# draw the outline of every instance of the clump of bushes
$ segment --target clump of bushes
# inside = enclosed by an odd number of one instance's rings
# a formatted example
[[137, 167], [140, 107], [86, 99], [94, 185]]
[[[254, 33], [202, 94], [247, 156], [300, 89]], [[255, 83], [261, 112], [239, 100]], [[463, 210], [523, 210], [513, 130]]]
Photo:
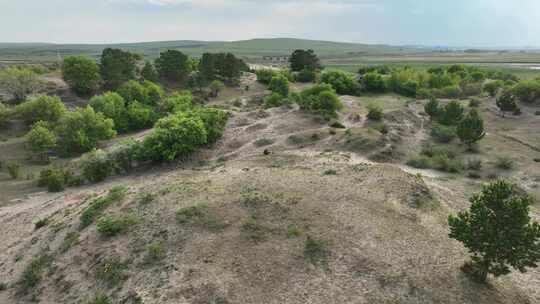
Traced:
[[325, 245], [323, 241], [312, 237], [312, 236], [308, 235], [305, 242], [304, 247], [304, 256], [307, 260], [313, 264], [318, 264], [316, 263], [324, 262], [328, 254], [327, 250], [325, 249]]
[[124, 271], [128, 268], [126, 263], [121, 261], [119, 258], [112, 258], [106, 260], [100, 264], [97, 268], [96, 276], [98, 280], [106, 284], [110, 287], [116, 286], [122, 282], [127, 279], [127, 275]]
[[144, 259], [146, 263], [150, 264], [155, 263], [165, 258], [166, 254], [166, 250], [165, 245], [163, 241], [159, 241], [151, 244], [147, 246], [146, 255]]
[[512, 158], [505, 156], [501, 156], [496, 159], [496, 163], [495, 164], [497, 168], [504, 170], [510, 170], [514, 168], [515, 162]]
[[331, 71], [322, 73], [320, 82], [323, 83], [330, 84], [335, 90], [338, 94], [343, 95], [358, 95], [361, 89], [359, 82], [355, 79], [354, 75], [348, 73], [343, 71]]
[[35, 123], [39, 121], [43, 121], [53, 123], [57, 122], [66, 112], [65, 106], [59, 97], [55, 96], [49, 96], [43, 95], [32, 100], [19, 104], [15, 109], [16, 116], [24, 120], [27, 124], [31, 124]]
[[378, 121], [382, 120], [384, 113], [382, 107], [378, 105], [372, 103], [367, 106], [368, 111], [367, 118], [371, 120]]
[[40, 284], [43, 279], [45, 272], [45, 268], [49, 265], [51, 261], [51, 257], [47, 255], [42, 255], [33, 258], [30, 262], [26, 267], [22, 273], [22, 276], [20, 282], [22, 290], [27, 290], [35, 287]]
[[299, 94], [291, 94], [291, 99], [299, 105], [301, 109], [311, 111], [323, 115], [326, 119], [330, 119], [336, 117], [339, 110], [343, 108], [343, 105], [330, 84], [319, 84], [304, 90]]
[[441, 124], [435, 123], [431, 129], [431, 135], [437, 142], [444, 143], [448, 143], [455, 139], [457, 137], [456, 128], [455, 126], [446, 126]]
[[105, 237], [112, 237], [124, 232], [129, 228], [139, 222], [139, 220], [135, 215], [127, 214], [129, 215], [109, 216], [105, 216], [99, 219], [96, 225], [97, 229], [97, 232], [101, 235]]
[[423, 149], [419, 155], [413, 155], [408, 159], [407, 164], [413, 167], [423, 169], [430, 168], [442, 171], [444, 172], [455, 173], [461, 172], [464, 168], [464, 165], [462, 161], [458, 159], [456, 153], [451, 150], [432, 146], [428, 146]]
[[93, 151], [85, 155], [81, 165], [82, 173], [86, 180], [90, 182], [95, 183], [100, 182], [104, 180], [113, 173], [114, 165], [113, 163], [106, 153], [102, 150], [93, 150]]
[[17, 162], [8, 162], [6, 165], [6, 167], [11, 178], [15, 180], [20, 178], [21, 174], [21, 165]]

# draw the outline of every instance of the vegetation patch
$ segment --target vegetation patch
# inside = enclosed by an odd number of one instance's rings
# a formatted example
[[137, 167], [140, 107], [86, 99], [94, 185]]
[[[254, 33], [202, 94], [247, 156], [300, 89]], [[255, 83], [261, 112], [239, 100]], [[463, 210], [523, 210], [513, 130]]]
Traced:
[[61, 253], [64, 253], [68, 251], [74, 246], [78, 244], [79, 244], [80, 240], [79, 239], [80, 235], [78, 232], [72, 231], [67, 233], [62, 244], [59, 249]]
[[247, 239], [251, 240], [257, 243], [267, 241], [274, 230], [271, 227], [264, 225], [254, 220], [250, 220], [241, 226], [241, 230]]
[[110, 205], [114, 202], [118, 201], [124, 198], [127, 193], [127, 188], [124, 186], [118, 186], [111, 189], [107, 195], [94, 200], [82, 213], [80, 218], [81, 224], [81, 228], [84, 228], [92, 224], [95, 219]]
[[23, 271], [22, 276], [20, 281], [21, 287], [21, 291], [25, 291], [31, 288], [35, 287], [41, 283], [44, 277], [46, 268], [49, 266], [53, 259], [48, 255], [41, 255], [33, 258]]
[[157, 241], [147, 246], [146, 251], [146, 255], [144, 258], [144, 262], [147, 264], [153, 264], [158, 262], [162, 260], [166, 257], [166, 250], [165, 243], [162, 241]]
[[206, 205], [199, 205], [195, 206], [184, 208], [176, 212], [176, 218], [180, 223], [185, 224], [200, 226], [206, 229], [215, 231], [220, 230], [226, 227], [226, 223], [209, 207]]
[[328, 256], [328, 252], [326, 248], [326, 243], [321, 240], [308, 235], [305, 241], [304, 246], [304, 258], [311, 263], [314, 264], [324, 263]]
[[97, 232], [101, 235], [105, 237], [112, 237], [122, 233], [126, 232], [129, 227], [136, 225], [140, 221], [139, 218], [131, 214], [126, 215], [106, 216], [99, 219], [97, 223]]
[[127, 279], [128, 275], [124, 272], [127, 270], [127, 263], [123, 262], [118, 258], [112, 258], [104, 261], [97, 267], [96, 274], [96, 278], [110, 288], [118, 285]]

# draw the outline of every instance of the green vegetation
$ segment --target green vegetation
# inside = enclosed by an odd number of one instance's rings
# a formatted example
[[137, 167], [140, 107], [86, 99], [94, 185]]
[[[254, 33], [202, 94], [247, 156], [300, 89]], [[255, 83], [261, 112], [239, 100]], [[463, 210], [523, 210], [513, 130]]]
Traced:
[[316, 54], [315, 54], [314, 50], [310, 49], [309, 50], [297, 49], [292, 54], [290, 58], [290, 64], [292, 71], [298, 72], [305, 71], [313, 71], [317, 70], [321, 68], [320, 61]]
[[21, 165], [17, 162], [10, 162], [6, 164], [6, 167], [11, 178], [15, 180], [20, 178], [21, 174]]
[[62, 67], [62, 73], [64, 79], [77, 94], [87, 95], [93, 93], [98, 89], [101, 79], [99, 65], [93, 59], [83, 56], [71, 56], [65, 58]]
[[94, 110], [96, 112], [102, 113], [106, 118], [113, 120], [114, 124], [115, 130], [119, 132], [126, 132], [129, 128], [129, 124], [125, 102], [123, 98], [117, 93], [111, 92], [107, 92], [102, 95], [96, 95], [90, 99], [89, 104]]
[[82, 213], [80, 218], [81, 224], [81, 228], [84, 228], [92, 224], [95, 219], [111, 204], [124, 198], [127, 192], [127, 188], [122, 186], [118, 186], [110, 189], [107, 195], [96, 199], [92, 201], [89, 205]]
[[204, 53], [201, 58], [198, 67], [203, 83], [207, 83], [216, 80], [224, 81], [230, 85], [238, 84], [237, 83], [242, 71], [248, 71], [249, 67], [240, 59], [231, 53]]
[[438, 170], [445, 172], [454, 173], [458, 173], [464, 169], [464, 165], [462, 161], [458, 159], [456, 153], [448, 149], [440, 148], [432, 146], [425, 146], [419, 155], [413, 155], [408, 158], [407, 164], [413, 167], [423, 169], [430, 168]]
[[321, 83], [330, 84], [335, 90], [337, 94], [344, 95], [359, 95], [360, 91], [360, 83], [356, 80], [354, 75], [346, 72], [335, 70], [337, 71], [330, 71], [322, 73], [321, 78]]
[[269, 86], [269, 90], [276, 94], [277, 94], [283, 98], [286, 98], [289, 94], [289, 80], [283, 75], [276, 75], [278, 76], [273, 76], [270, 82]]
[[109, 287], [114, 287], [118, 285], [128, 278], [125, 272], [127, 268], [127, 263], [123, 262], [118, 258], [112, 258], [104, 261], [97, 267], [96, 276], [98, 280], [105, 284]]
[[25, 100], [27, 96], [35, 93], [44, 85], [38, 74], [31, 70], [26, 68], [19, 68], [15, 67], [11, 68], [0, 69], [0, 89], [5, 92], [6, 92], [12, 96], [14, 100], [19, 101]]
[[161, 78], [166, 80], [173, 81], [181, 81], [186, 79], [189, 74], [192, 70], [192, 67], [188, 56], [181, 52], [177, 50], [167, 50], [167, 51], [160, 53], [160, 57], [156, 59], [155, 63], [157, 71]]
[[331, 85], [322, 83], [304, 90], [299, 94], [291, 94], [291, 99], [299, 105], [301, 109], [318, 113], [329, 119], [337, 116], [336, 112], [343, 108], [343, 105], [339, 99]]
[[140, 57], [129, 52], [119, 49], [107, 48], [103, 50], [101, 57], [100, 72], [103, 85], [106, 89], [115, 89], [125, 82], [136, 78], [137, 62]]
[[497, 157], [495, 165], [498, 168], [504, 170], [510, 170], [514, 168], [515, 162], [513, 159], [507, 156], [499, 156], [501, 157]]
[[28, 146], [32, 152], [36, 154], [40, 160], [48, 161], [48, 151], [54, 149], [56, 145], [57, 139], [55, 135], [49, 128], [48, 124], [42, 121], [40, 121], [35, 124], [26, 136], [26, 139]]
[[483, 119], [477, 111], [473, 109], [460, 121], [457, 127], [457, 134], [461, 141], [469, 146], [469, 150], [473, 144], [478, 141], [482, 139], [485, 135]]
[[250, 220], [242, 225], [241, 228], [242, 233], [244, 234], [246, 238], [257, 243], [267, 241], [272, 233], [272, 228], [265, 225], [261, 224], [254, 220]]
[[309, 235], [308, 235], [305, 242], [304, 247], [304, 256], [306, 260], [313, 264], [317, 264], [321, 262], [324, 262], [328, 254], [327, 249], [326, 251], [324, 242]]
[[83, 159], [81, 164], [82, 172], [83, 176], [90, 182], [95, 183], [100, 182], [104, 180], [113, 173], [114, 168], [114, 164], [109, 158], [107, 154], [102, 150], [94, 150], [85, 155]]
[[496, 103], [497, 107], [499, 108], [501, 112], [503, 117], [504, 117], [506, 112], [513, 112], [517, 110], [518, 108], [517, 104], [515, 101], [515, 96], [509, 91], [505, 91], [497, 98]]
[[80, 235], [78, 232], [72, 231], [67, 233], [59, 249], [61, 253], [64, 253], [68, 251], [74, 246], [76, 246], [80, 241], [79, 239]]
[[24, 120], [28, 124], [32, 124], [39, 121], [43, 121], [53, 123], [57, 122], [66, 112], [66, 109], [60, 98], [56, 96], [46, 96], [44, 95], [18, 105], [15, 109], [17, 116]]
[[111, 300], [105, 295], [100, 293], [99, 293], [92, 298], [92, 299], [85, 303], [88, 304], [112, 304]]
[[135, 225], [139, 222], [139, 218], [131, 214], [127, 214], [123, 215], [114, 215], [116, 216], [108, 215], [100, 218], [96, 225], [97, 231], [101, 236], [108, 237], [112, 237], [125, 232], [131, 227]]
[[382, 107], [375, 104], [369, 104], [367, 107], [368, 111], [367, 118], [371, 120], [378, 121], [382, 120], [384, 115], [384, 113]]
[[147, 246], [146, 251], [146, 255], [144, 259], [146, 264], [152, 264], [164, 259], [166, 256], [166, 252], [165, 243], [162, 241], [157, 241]]
[[145, 65], [141, 71], [141, 75], [142, 79], [146, 81], [157, 82], [159, 79], [159, 75], [153, 63], [148, 61], [145, 64]]
[[214, 97], [218, 97], [220, 92], [225, 88], [225, 86], [223, 82], [218, 80], [214, 80], [210, 83], [209, 87], [211, 92], [211, 95]]
[[176, 212], [176, 217], [178, 221], [183, 224], [197, 225], [209, 230], [219, 230], [223, 229], [227, 225], [206, 205], [199, 205], [197, 206], [187, 207], [180, 210]]
[[532, 200], [529, 196], [522, 196], [517, 194], [514, 185], [508, 182], [500, 180], [485, 186], [481, 193], [473, 195], [470, 200], [472, 204], [469, 211], [460, 212], [457, 216], [449, 215], [450, 237], [462, 242], [472, 255], [471, 262], [465, 265], [464, 269], [476, 279], [483, 282], [487, 279], [488, 274], [492, 274], [496, 277], [510, 273], [510, 267], [525, 273], [527, 267], [535, 267], [540, 259], [540, 226], [537, 222], [533, 222], [529, 214]]
[[521, 101], [525, 103], [532, 103], [536, 101], [540, 98], [540, 79], [538, 78], [534, 80], [525, 80], [519, 81], [516, 85], [512, 87], [511, 92], [516, 97]]
[[34, 257], [22, 272], [22, 276], [20, 282], [22, 290], [27, 290], [35, 287], [39, 285], [42, 281], [44, 277], [45, 273], [45, 269], [51, 262], [51, 257], [46, 255], [40, 255], [42, 256]]
[[483, 88], [483, 91], [488, 93], [490, 97], [496, 97], [500, 91], [504, 86], [504, 82], [501, 80], [494, 80], [496, 81], [491, 81], [485, 84]]
[[457, 131], [455, 126], [447, 126], [437, 123], [436, 123], [432, 126], [430, 135], [438, 142], [441, 143], [448, 143], [454, 140], [457, 136]]

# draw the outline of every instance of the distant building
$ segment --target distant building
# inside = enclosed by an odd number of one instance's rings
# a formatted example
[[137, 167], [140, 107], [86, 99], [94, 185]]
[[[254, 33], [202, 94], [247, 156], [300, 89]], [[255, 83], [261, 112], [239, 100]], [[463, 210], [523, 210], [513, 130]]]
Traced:
[[263, 61], [273, 63], [281, 64], [288, 63], [289, 61], [290, 56], [286, 55], [273, 55], [271, 56], [263, 56]]

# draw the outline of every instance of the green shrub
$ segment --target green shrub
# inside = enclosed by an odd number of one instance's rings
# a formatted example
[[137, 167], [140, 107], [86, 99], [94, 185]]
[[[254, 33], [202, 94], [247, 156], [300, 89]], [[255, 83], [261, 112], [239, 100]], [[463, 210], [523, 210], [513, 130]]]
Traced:
[[184, 157], [195, 151], [196, 148], [207, 143], [207, 132], [204, 123], [201, 118], [187, 115], [181, 112], [161, 119], [157, 122], [152, 133], [143, 140], [143, 152], [146, 158], [155, 161], [170, 161], [180, 157]]
[[386, 91], [387, 89], [386, 84], [383, 78], [379, 73], [375, 72], [370, 72], [372, 73], [367, 73], [363, 75], [362, 80], [363, 90], [367, 92], [376, 93], [382, 93]]
[[182, 111], [183, 112], [191, 110], [193, 107], [193, 97], [190, 91], [182, 91], [180, 92], [176, 92], [168, 97], [163, 99], [159, 107], [160, 108], [160, 112], [165, 113], [173, 113]]
[[127, 115], [129, 123], [129, 129], [134, 130], [138, 130], [152, 127], [155, 122], [159, 119], [157, 114], [152, 107], [141, 103], [137, 101], [133, 101], [135, 102], [130, 103], [127, 109]]
[[71, 56], [65, 58], [62, 67], [63, 78], [70, 86], [73, 90], [79, 94], [89, 94], [98, 89], [101, 78], [100, 75], [100, 69], [96, 61], [90, 58], [83, 56]]
[[165, 245], [163, 241], [159, 241], [151, 244], [147, 246], [146, 254], [145, 258], [145, 262], [149, 264], [154, 263], [163, 259], [166, 257], [166, 250]]
[[284, 105], [288, 102], [287, 98], [286, 98], [281, 95], [277, 93], [273, 93], [270, 95], [265, 97], [264, 100], [264, 107], [268, 109], [269, 108], [280, 107]]
[[270, 236], [272, 232], [272, 229], [253, 220], [252, 220], [245, 223], [241, 226], [241, 230], [248, 239], [253, 241], [257, 243], [267, 241]]
[[492, 81], [485, 84], [483, 88], [483, 91], [488, 93], [490, 97], [495, 97], [502, 88], [504, 86], [504, 82], [500, 80], [494, 80], [496, 81]]
[[430, 157], [423, 155], [411, 155], [407, 161], [407, 165], [411, 166], [412, 167], [420, 169], [424, 169], [431, 168], [432, 165]]
[[0, 127], [1, 127], [5, 126], [12, 116], [11, 110], [1, 102], [0, 103]]
[[65, 173], [60, 170], [53, 170], [48, 174], [47, 179], [47, 186], [48, 192], [59, 192], [64, 191], [65, 187], [65, 178], [64, 174]]
[[33, 125], [31, 129], [26, 136], [27, 144], [31, 151], [39, 156], [40, 160], [48, 160], [48, 151], [52, 149], [56, 146], [57, 140], [56, 135], [49, 129], [49, 125], [43, 121], [39, 121]]
[[108, 92], [102, 95], [96, 95], [90, 99], [89, 104], [94, 110], [96, 112], [102, 113], [105, 117], [113, 120], [115, 128], [118, 132], [126, 132], [129, 128], [129, 124], [125, 101], [119, 94], [112, 92]]
[[98, 198], [92, 201], [89, 205], [82, 213], [80, 218], [81, 224], [81, 228], [84, 228], [90, 225], [109, 205], [124, 198], [127, 192], [127, 188], [121, 186], [117, 186], [110, 189], [107, 195], [103, 197]]
[[21, 174], [21, 166], [19, 163], [15, 162], [10, 162], [6, 164], [6, 165], [8, 172], [11, 178], [15, 180], [20, 178]]
[[98, 280], [106, 284], [110, 287], [116, 286], [122, 282], [127, 279], [127, 275], [125, 272], [127, 268], [127, 264], [123, 262], [117, 258], [111, 258], [113, 259], [108, 259], [103, 262], [97, 267], [96, 276]]
[[103, 294], [98, 294], [94, 296], [90, 301], [86, 302], [86, 304], [112, 304], [111, 300], [105, 295]]
[[32, 124], [39, 121], [43, 121], [53, 123], [57, 122], [66, 112], [66, 108], [61, 99], [57, 96], [49, 96], [43, 95], [29, 101], [19, 104], [15, 109], [15, 113], [28, 124]]
[[502, 157], [498, 157], [496, 161], [496, 167], [503, 170], [510, 170], [514, 168], [515, 162], [512, 158], [505, 156], [500, 156]]
[[475, 98], [471, 98], [469, 101], [469, 107], [474, 108], [476, 108], [480, 106], [481, 105], [481, 101], [479, 99]]
[[118, 90], [118, 94], [123, 97], [127, 105], [128, 105], [136, 101], [148, 106], [154, 107], [159, 105], [164, 97], [164, 93], [161, 87], [154, 83], [150, 81], [139, 82], [134, 80], [130, 80], [122, 85]]
[[468, 170], [472, 170], [477, 171], [481, 170], [482, 166], [482, 160], [480, 159], [469, 159], [468, 161], [467, 159], [466, 167]]
[[317, 74], [315, 71], [307, 69], [304, 69], [302, 70], [296, 74], [295, 79], [295, 81], [305, 83], [313, 82], [316, 80], [316, 76]]
[[45, 272], [45, 268], [50, 264], [51, 260], [50, 256], [45, 255], [41, 255], [41, 256], [33, 258], [23, 271], [20, 283], [23, 290], [28, 290], [29, 288], [33, 288], [39, 285], [43, 279]]
[[72, 112], [67, 112], [59, 121], [55, 128], [55, 132], [57, 136], [57, 148], [62, 155], [69, 155], [87, 152], [95, 148], [99, 140], [104, 140], [113, 138], [116, 134], [114, 127], [114, 122], [110, 119], [106, 118], [103, 114], [97, 113], [89, 106]]
[[310, 102], [309, 109], [312, 111], [320, 114], [327, 119], [336, 117], [337, 113], [336, 112], [342, 109], [343, 105], [336, 94], [332, 91], [322, 91], [316, 96], [312, 97]]
[[462, 95], [462, 91], [460, 87], [456, 85], [457, 86], [450, 86], [439, 89], [433, 90], [433, 93], [436, 97], [441, 98], [455, 99], [460, 97]]
[[12, 96], [14, 100], [18, 101], [25, 100], [27, 96], [35, 93], [43, 86], [43, 82], [35, 71], [22, 67], [6, 67], [1, 69], [0, 70], [0, 90]]
[[118, 216], [105, 216], [99, 219], [96, 225], [97, 231], [101, 236], [108, 237], [112, 237], [125, 232], [129, 228], [139, 222], [139, 220], [136, 216], [132, 215], [122, 215]]
[[202, 121], [204, 125], [207, 135], [207, 142], [211, 144], [214, 143], [223, 136], [226, 125], [229, 118], [229, 114], [223, 110], [215, 108], [198, 108], [192, 112], [195, 117], [199, 117]]
[[49, 218], [44, 218], [37, 221], [34, 226], [34, 230], [37, 230], [48, 225], [50, 221], [49, 222]]
[[345, 95], [358, 95], [360, 92], [360, 86], [359, 82], [355, 79], [354, 75], [341, 71], [330, 71], [328, 72], [324, 72], [321, 76], [321, 83], [330, 84], [335, 90], [338, 94]]
[[287, 78], [282, 75], [278, 75], [273, 77], [272, 78], [269, 85], [269, 90], [273, 93], [278, 94], [284, 98], [288, 96], [289, 94], [289, 82]]
[[451, 158], [448, 156], [443, 154], [439, 154], [432, 157], [432, 160], [434, 168], [443, 172], [458, 173], [463, 170], [464, 166], [462, 162], [460, 160]]
[[511, 91], [513, 95], [517, 97], [521, 101], [526, 103], [530, 103], [534, 102], [540, 98], [540, 80], [522, 80], [513, 87]]
[[369, 104], [367, 107], [368, 111], [367, 118], [371, 120], [379, 121], [383, 119], [384, 113], [382, 107], [379, 106], [375, 104]]
[[439, 112], [437, 119], [441, 124], [448, 126], [453, 126], [457, 125], [459, 121], [463, 118], [465, 109], [458, 101], [454, 100], [450, 102], [441, 110]]
[[109, 159], [108, 155], [102, 150], [93, 150], [93, 151], [85, 155], [81, 163], [82, 173], [86, 180], [92, 183], [100, 182], [104, 180], [113, 173], [114, 166], [113, 162]]
[[313, 264], [316, 264], [320, 262], [324, 262], [328, 254], [327, 250], [325, 249], [325, 245], [323, 241], [314, 238], [308, 235], [305, 242], [304, 247], [304, 256], [307, 260]]
[[272, 78], [278, 74], [276, 71], [269, 69], [261, 69], [256, 71], [257, 81], [264, 84], [270, 84]]
[[211, 93], [213, 97], [218, 97], [219, 93], [225, 88], [225, 84], [221, 81], [217, 80], [215, 80], [211, 82], [209, 86]]
[[111, 148], [107, 156], [114, 166], [114, 170], [117, 174], [130, 172], [133, 167], [133, 164], [135, 160], [139, 158], [140, 150], [140, 143], [136, 141], [131, 138], [122, 141], [118, 144]]
[[72, 231], [67, 233], [61, 246], [60, 247], [60, 252], [64, 253], [66, 252], [74, 246], [78, 244], [80, 241], [79, 239], [80, 235], [78, 232]]
[[431, 135], [437, 142], [444, 143], [448, 143], [455, 139], [457, 136], [456, 131], [456, 127], [452, 126], [447, 126], [439, 124], [435, 124], [432, 128], [431, 131]]

